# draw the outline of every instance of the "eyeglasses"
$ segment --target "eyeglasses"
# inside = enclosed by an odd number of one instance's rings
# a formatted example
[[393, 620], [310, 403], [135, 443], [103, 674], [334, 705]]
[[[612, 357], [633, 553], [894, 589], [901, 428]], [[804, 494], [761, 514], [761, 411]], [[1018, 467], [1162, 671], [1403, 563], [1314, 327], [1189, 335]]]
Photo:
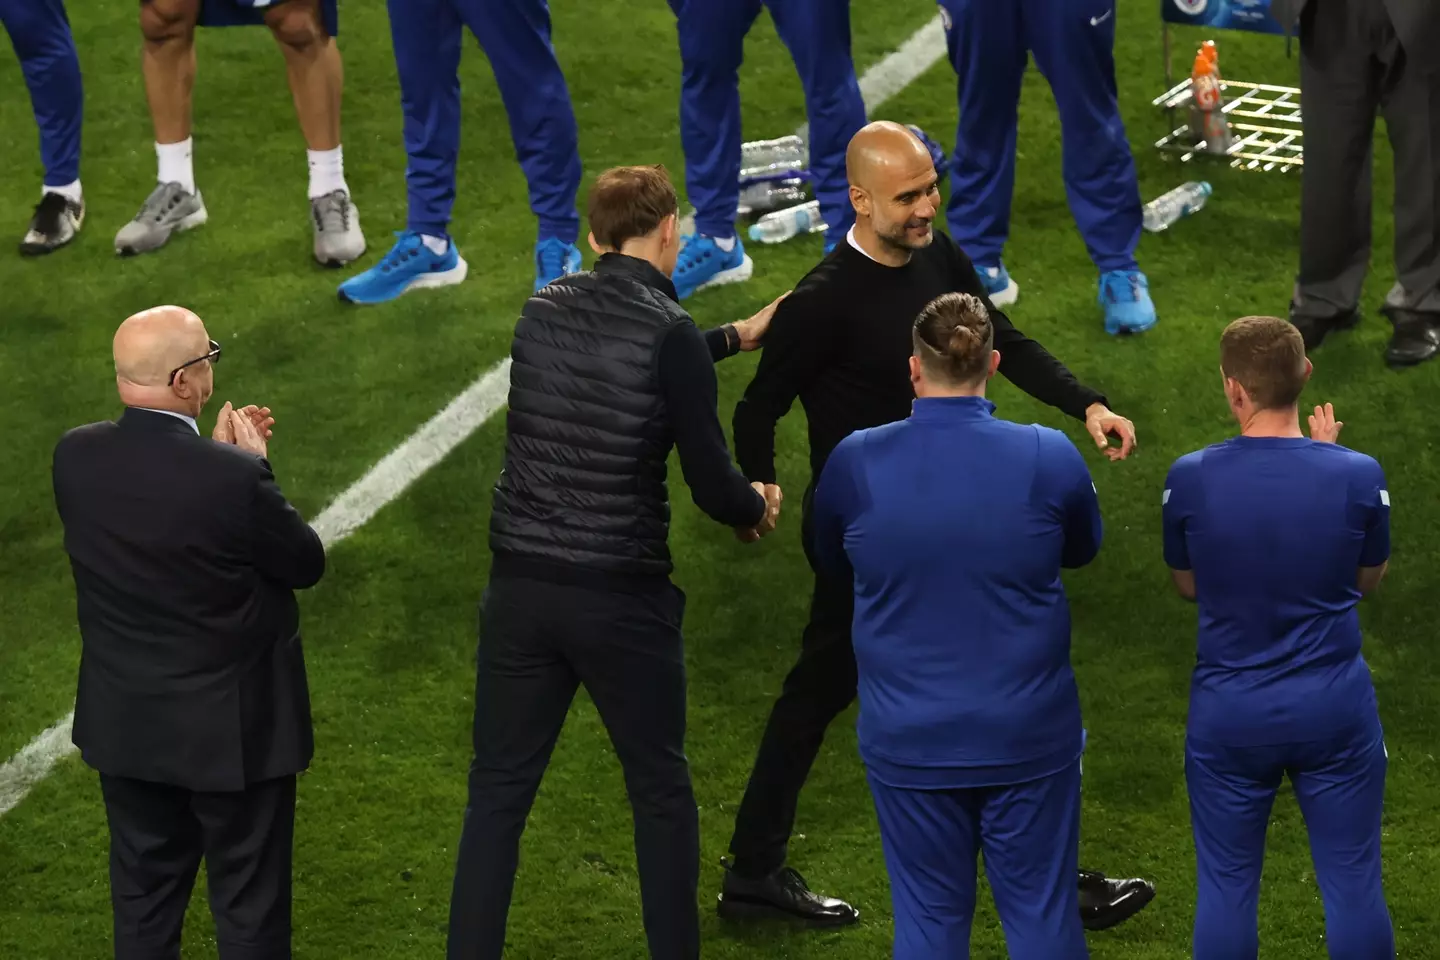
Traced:
[[221, 347], [215, 340], [211, 339], [207, 341], [211, 350], [204, 355], [188, 361], [170, 372], [168, 384], [173, 386], [176, 376], [182, 369], [203, 361], [209, 361], [213, 364], [218, 362], [221, 356]]

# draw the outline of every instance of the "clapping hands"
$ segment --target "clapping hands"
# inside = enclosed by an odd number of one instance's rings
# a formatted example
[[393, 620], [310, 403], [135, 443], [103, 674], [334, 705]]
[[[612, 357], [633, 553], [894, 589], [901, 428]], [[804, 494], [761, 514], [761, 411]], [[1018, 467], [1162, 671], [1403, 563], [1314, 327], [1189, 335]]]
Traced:
[[268, 407], [261, 407], [251, 404], [237, 410], [227, 401], [220, 410], [212, 436], [216, 442], [232, 444], [260, 457], [267, 457], [267, 441], [273, 434], [272, 426], [275, 422]]
[[744, 543], [753, 543], [773, 531], [776, 527], [783, 496], [779, 485], [755, 482], [751, 485], [766, 501], [766, 510], [759, 523], [750, 528], [737, 528], [736, 533], [738, 539]]

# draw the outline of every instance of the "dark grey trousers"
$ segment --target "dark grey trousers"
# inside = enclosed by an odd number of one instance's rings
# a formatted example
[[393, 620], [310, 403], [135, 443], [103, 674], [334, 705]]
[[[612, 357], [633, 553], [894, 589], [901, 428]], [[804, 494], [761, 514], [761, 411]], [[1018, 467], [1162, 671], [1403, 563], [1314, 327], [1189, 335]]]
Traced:
[[1385, 305], [1440, 315], [1440, 64], [1435, 51], [1405, 51], [1398, 41], [1384, 3], [1374, 0], [1309, 0], [1299, 23], [1304, 154], [1302, 185], [1300, 265], [1295, 292], [1295, 316], [1325, 318], [1357, 308], [1370, 257], [1372, 232], [1371, 166], [1374, 125], [1377, 112], [1384, 120], [1394, 156], [1395, 283]]

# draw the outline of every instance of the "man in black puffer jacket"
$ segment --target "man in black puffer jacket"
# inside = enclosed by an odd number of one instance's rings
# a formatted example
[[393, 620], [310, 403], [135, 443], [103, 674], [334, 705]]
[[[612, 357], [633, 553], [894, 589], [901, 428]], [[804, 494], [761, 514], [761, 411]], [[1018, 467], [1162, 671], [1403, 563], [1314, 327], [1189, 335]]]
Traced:
[[495, 488], [491, 526], [492, 571], [482, 606], [469, 793], [452, 896], [448, 950], [449, 960], [500, 960], [523, 826], [578, 685], [586, 685], [620, 758], [633, 811], [644, 924], [653, 959], [690, 960], [699, 956], [698, 892], [699, 822], [684, 749], [686, 690], [681, 627], [685, 596], [671, 581], [667, 460], [673, 445], [697, 507], [750, 542], [773, 530], [781, 501], [779, 487], [750, 482], [733, 466], [717, 412], [716, 360], [757, 347], [774, 310], [774, 302], [749, 319], [701, 333], [678, 303], [671, 278], [680, 244], [677, 195], [663, 167], [626, 167], [601, 174], [589, 196], [590, 245], [601, 255], [593, 271], [561, 277], [530, 298], [514, 331], [505, 464]]

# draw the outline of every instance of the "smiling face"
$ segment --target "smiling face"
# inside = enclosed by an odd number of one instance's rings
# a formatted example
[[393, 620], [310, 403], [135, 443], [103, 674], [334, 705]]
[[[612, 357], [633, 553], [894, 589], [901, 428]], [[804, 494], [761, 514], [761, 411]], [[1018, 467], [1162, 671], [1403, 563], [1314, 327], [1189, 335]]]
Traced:
[[938, 177], [929, 151], [917, 137], [902, 125], [881, 121], [866, 126], [852, 140], [847, 155], [847, 171], [850, 181], [850, 195], [859, 223], [882, 244], [897, 252], [909, 253], [927, 247], [934, 240], [933, 223], [939, 211]]

